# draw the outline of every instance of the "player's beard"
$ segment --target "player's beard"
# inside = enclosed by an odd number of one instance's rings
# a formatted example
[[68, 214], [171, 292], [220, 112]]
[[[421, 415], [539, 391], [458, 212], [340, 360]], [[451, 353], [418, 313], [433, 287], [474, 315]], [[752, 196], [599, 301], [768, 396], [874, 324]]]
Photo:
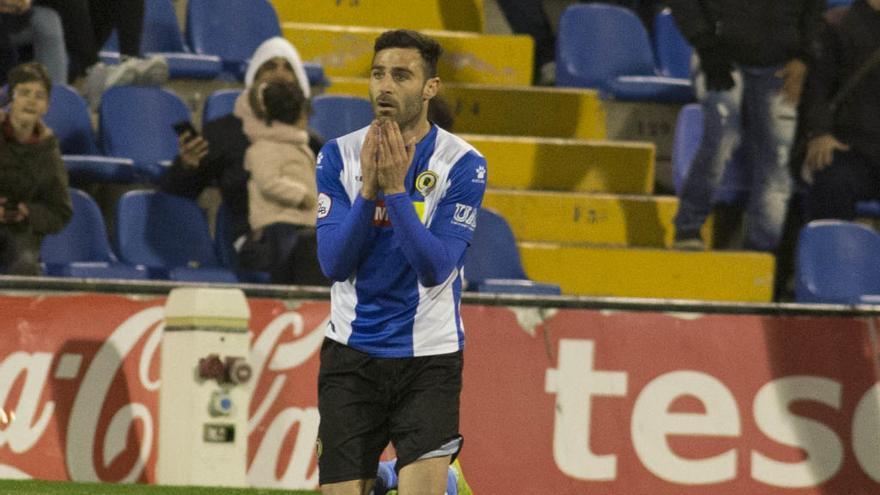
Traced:
[[393, 119], [398, 125], [402, 129], [412, 126], [418, 123], [424, 108], [425, 103], [420, 94], [400, 100], [392, 100], [393, 106], [393, 112], [389, 115], [384, 115], [381, 113], [382, 109], [378, 104], [377, 100], [373, 98], [373, 103], [374, 113], [379, 120]]

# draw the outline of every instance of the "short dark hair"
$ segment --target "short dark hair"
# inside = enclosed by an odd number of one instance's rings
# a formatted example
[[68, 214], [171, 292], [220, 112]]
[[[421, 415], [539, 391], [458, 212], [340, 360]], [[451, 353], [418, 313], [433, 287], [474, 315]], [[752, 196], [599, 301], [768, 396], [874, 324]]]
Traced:
[[13, 95], [15, 87], [19, 84], [27, 83], [36, 81], [41, 83], [45, 88], [47, 93], [51, 93], [52, 87], [51, 79], [46, 69], [41, 63], [35, 62], [29, 62], [15, 66], [8, 72], [7, 77], [10, 98]]
[[273, 81], [266, 84], [262, 89], [263, 103], [266, 123], [270, 124], [274, 121], [279, 121], [288, 124], [293, 124], [298, 121], [306, 104], [306, 100], [303, 92], [297, 83], [285, 81]]
[[432, 38], [412, 30], [400, 29], [383, 32], [375, 41], [374, 48], [374, 55], [382, 50], [390, 48], [412, 48], [418, 50], [423, 60], [427, 78], [432, 78], [437, 76], [437, 69], [438, 61], [443, 52], [442, 48], [438, 42]]

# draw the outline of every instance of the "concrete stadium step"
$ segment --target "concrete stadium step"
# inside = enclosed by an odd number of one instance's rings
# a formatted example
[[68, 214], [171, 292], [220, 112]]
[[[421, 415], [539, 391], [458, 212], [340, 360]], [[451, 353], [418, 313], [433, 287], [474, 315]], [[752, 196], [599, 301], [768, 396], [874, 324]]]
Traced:
[[[583, 244], [625, 247], [671, 247], [674, 235], [673, 219], [679, 202], [673, 196], [643, 196], [499, 190], [489, 188], [484, 197], [483, 206], [494, 210], [502, 215], [510, 225], [518, 241], [550, 242], [568, 244]], [[704, 226], [704, 238], [711, 239], [711, 220]], [[490, 167], [490, 184], [493, 171]]]
[[[596, 91], [585, 89], [546, 88], [523, 86], [506, 86], [475, 84], [460, 84], [443, 80], [441, 94], [451, 107], [455, 115], [455, 131], [461, 133], [587, 139], [606, 139], [606, 119], [604, 109]], [[363, 78], [334, 77], [326, 92], [332, 94], [347, 94], [368, 97], [368, 80]]]
[[[452, 82], [529, 86], [532, 78], [533, 58], [533, 39], [524, 35], [495, 35], [449, 31], [436, 31], [426, 30], [422, 31], [438, 40], [444, 49], [438, 68], [441, 79]], [[283, 36], [296, 46], [304, 60], [321, 63], [327, 76], [368, 77], [372, 60], [374, 39], [386, 29], [379, 28], [299, 23], [282, 23]]]
[[496, 136], [473, 134], [458, 134], [479, 150], [486, 158], [489, 165], [489, 186], [495, 188], [552, 191], [603, 192], [614, 193], [649, 194], [653, 191], [654, 179], [654, 148], [650, 143], [631, 143], [608, 141]]
[[335, 0], [271, 0], [282, 22], [317, 23], [355, 26], [390, 27], [423, 30], [427, 29], [461, 31], [483, 32], [485, 22], [483, 0]]
[[574, 247], [548, 243], [523, 243], [518, 244], [526, 273], [532, 280], [559, 284], [565, 294], [618, 297], [663, 298], [748, 302], [770, 302], [772, 294], [775, 261], [772, 255], [764, 253], [717, 251], [694, 252], [653, 249], [594, 247]]

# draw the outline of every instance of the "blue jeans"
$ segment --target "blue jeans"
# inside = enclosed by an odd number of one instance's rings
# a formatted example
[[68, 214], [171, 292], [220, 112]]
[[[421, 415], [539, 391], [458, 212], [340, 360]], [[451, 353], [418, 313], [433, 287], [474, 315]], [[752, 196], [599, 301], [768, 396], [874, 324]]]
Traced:
[[[754, 67], [738, 66], [734, 75], [735, 87], [728, 91], [706, 91], [701, 73], [696, 72], [695, 82], [704, 114], [703, 138], [680, 195], [679, 208], [674, 221], [677, 239], [697, 237], [711, 210], [712, 200], [728, 162], [744, 168], [750, 176], [748, 202], [746, 209], [746, 249], [773, 251], [780, 240], [792, 184], [787, 166], [789, 151], [794, 133], [795, 111], [793, 106], [783, 101], [779, 94], [783, 81], [774, 74], [782, 67]], [[730, 159], [739, 146], [736, 161]]]
[[12, 43], [17, 46], [32, 44], [34, 59], [46, 67], [53, 84], [66, 84], [68, 80], [68, 59], [64, 37], [64, 33], [60, 16], [54, 9], [40, 6], [33, 6], [31, 15], [29, 28], [11, 35]]

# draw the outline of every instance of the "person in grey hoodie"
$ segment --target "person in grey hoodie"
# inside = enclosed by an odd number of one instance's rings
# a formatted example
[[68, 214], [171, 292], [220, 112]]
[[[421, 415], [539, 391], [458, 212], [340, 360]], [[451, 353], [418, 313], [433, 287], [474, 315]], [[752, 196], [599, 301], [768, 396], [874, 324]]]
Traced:
[[253, 108], [241, 99], [236, 104], [234, 114], [243, 122], [243, 130], [251, 143], [245, 154], [244, 169], [251, 174], [248, 183], [250, 233], [241, 250], [239, 260], [243, 268], [269, 272], [272, 283], [306, 284], [310, 285], [321, 284], [323, 280], [315, 280], [314, 275], [319, 272], [316, 252], [307, 246], [314, 246], [317, 205], [317, 191], [315, 177], [315, 155], [308, 145], [309, 137], [306, 130], [307, 102], [303, 92], [296, 83], [288, 81], [272, 81], [255, 87], [257, 99]]

